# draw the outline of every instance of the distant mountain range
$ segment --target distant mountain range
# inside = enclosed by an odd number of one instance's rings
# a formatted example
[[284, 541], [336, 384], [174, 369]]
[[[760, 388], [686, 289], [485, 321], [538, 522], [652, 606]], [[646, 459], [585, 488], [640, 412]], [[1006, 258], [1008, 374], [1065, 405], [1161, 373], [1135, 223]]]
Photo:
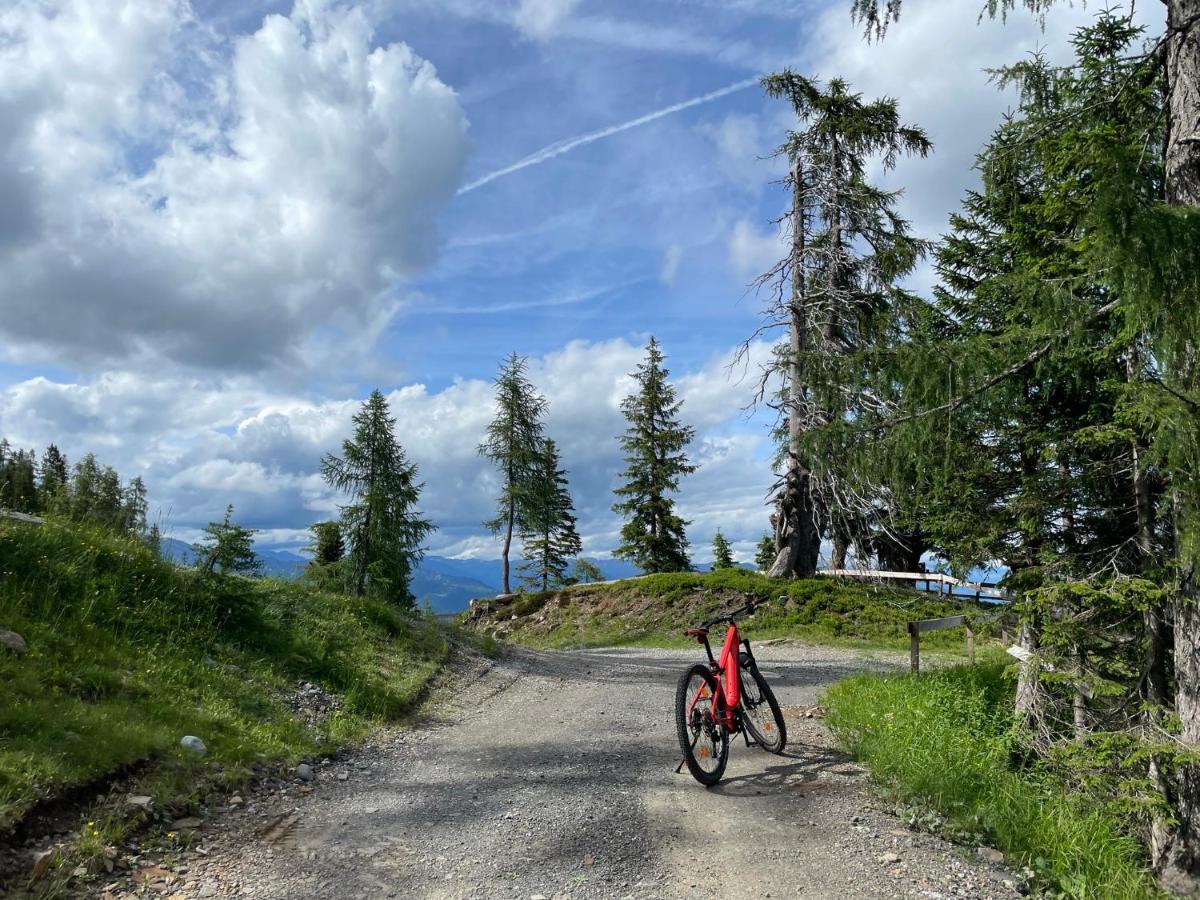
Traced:
[[[499, 559], [454, 559], [431, 555], [424, 558], [415, 572], [410, 586], [419, 604], [429, 603], [435, 612], [458, 612], [466, 609], [471, 599], [499, 594], [501, 563]], [[309, 559], [293, 551], [260, 549], [256, 551], [262, 563], [263, 574], [272, 577], [291, 579], [300, 577]], [[602, 570], [606, 579], [619, 579], [641, 574], [632, 564], [618, 560], [589, 559]], [[195, 557], [190, 545], [178, 539], [162, 539], [161, 545], [164, 557], [190, 565]], [[514, 575], [518, 560], [512, 563]]]

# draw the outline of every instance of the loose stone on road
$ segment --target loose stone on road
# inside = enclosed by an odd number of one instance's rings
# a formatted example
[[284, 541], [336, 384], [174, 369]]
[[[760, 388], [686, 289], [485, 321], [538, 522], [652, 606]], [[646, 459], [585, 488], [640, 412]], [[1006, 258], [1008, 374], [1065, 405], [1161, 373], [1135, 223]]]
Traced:
[[696, 652], [659, 650], [519, 651], [491, 664], [478, 657], [418, 728], [386, 735], [367, 750], [305, 770], [285, 796], [255, 796], [206, 824], [177, 896], [280, 898], [424, 897], [437, 898], [803, 897], [820, 898], [1009, 898], [1017, 896], [1010, 872], [933, 837], [908, 831], [874, 805], [864, 771], [838, 751], [819, 719], [807, 715], [824, 687], [851, 673], [894, 666], [841, 650], [785, 644], [755, 649], [761, 666], [785, 709], [790, 742], [783, 756], [772, 756], [736, 738], [724, 780], [712, 790], [673, 770], [679, 761], [673, 717], [674, 683]]

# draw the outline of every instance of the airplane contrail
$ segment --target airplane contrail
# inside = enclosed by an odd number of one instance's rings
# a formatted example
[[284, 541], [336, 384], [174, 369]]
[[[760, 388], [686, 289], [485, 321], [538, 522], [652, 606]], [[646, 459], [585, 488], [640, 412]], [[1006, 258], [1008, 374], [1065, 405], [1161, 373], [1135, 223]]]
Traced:
[[509, 166], [493, 171], [462, 187], [457, 191], [458, 195], [472, 191], [496, 179], [559, 156], [579, 147], [692, 107], [713, 101], [759, 83], [759, 78], [750, 78], [646, 114], [629, 121], [551, 144]]

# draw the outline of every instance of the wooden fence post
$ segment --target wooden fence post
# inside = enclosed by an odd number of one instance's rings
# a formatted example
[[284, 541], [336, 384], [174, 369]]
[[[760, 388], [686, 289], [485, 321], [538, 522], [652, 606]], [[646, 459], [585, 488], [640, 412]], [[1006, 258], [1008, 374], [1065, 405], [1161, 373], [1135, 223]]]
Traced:
[[919, 673], [919, 657], [920, 633], [916, 623], [909, 623], [908, 628], [910, 635], [910, 669], [913, 674]]

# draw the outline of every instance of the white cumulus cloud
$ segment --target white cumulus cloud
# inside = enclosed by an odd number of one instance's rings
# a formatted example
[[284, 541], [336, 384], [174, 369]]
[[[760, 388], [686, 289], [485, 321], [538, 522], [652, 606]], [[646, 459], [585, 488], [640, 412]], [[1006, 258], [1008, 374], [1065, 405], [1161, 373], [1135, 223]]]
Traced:
[[458, 185], [467, 149], [466, 120], [455, 95], [430, 64], [401, 42], [378, 46], [362, 10], [310, 0], [299, 0], [290, 15], [268, 15], [257, 31], [226, 44], [194, 19], [186, 3], [160, 0], [63, 0], [55, 3], [19, 5], [0, 13], [0, 319], [10, 356], [100, 367], [114, 360], [162, 360], [248, 371], [301, 362], [297, 351], [316, 327], [352, 332], [375, 315], [395, 281], [426, 266], [437, 254], [437, 218]]

